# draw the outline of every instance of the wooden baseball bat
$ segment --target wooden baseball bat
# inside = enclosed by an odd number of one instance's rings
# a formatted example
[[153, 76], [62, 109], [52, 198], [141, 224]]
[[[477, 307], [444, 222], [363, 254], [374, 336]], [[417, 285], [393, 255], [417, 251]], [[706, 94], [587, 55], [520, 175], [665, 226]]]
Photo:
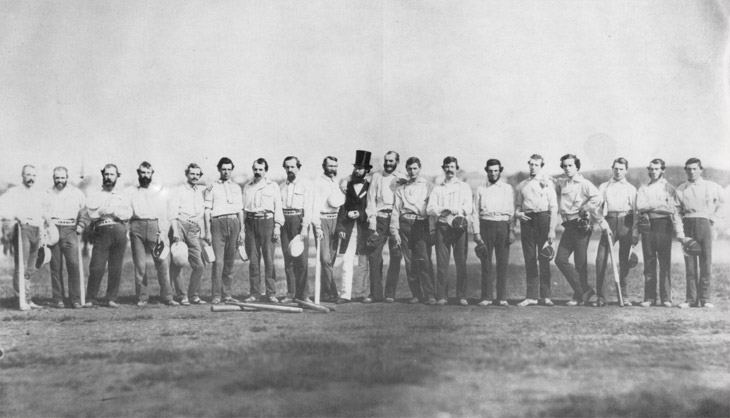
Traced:
[[211, 308], [211, 312], [229, 312], [233, 311], [242, 312], [240, 311], [251, 312], [258, 311], [258, 309], [241, 307], [242, 306], [228, 305], [212, 305]]
[[617, 293], [618, 301], [619, 306], [623, 307], [624, 306], [622, 294], [621, 292], [619, 271], [615, 257], [614, 250], [614, 241], [612, 231], [611, 233], [610, 228], [607, 232], [608, 245], [609, 249], [609, 254], [611, 261], [615, 285]]
[[322, 313], [328, 313], [331, 311], [328, 308], [311, 302], [304, 301], [297, 299], [295, 299], [295, 303], [296, 302], [301, 306], [305, 308], [311, 309]]
[[25, 282], [25, 266], [23, 254], [22, 229], [20, 221], [18, 221], [17, 226], [17, 241], [18, 271], [19, 309], [22, 311], [29, 310], [30, 308], [26, 301]]
[[257, 303], [246, 303], [229, 301], [225, 304], [238, 306], [246, 308], [252, 308], [264, 311], [273, 311], [285, 313], [302, 313], [303, 309], [294, 307], [273, 305]]
[[78, 255], [79, 275], [78, 279], [79, 283], [79, 287], [80, 291], [79, 290], [80, 302], [83, 307], [85, 303], [85, 286], [84, 271], [82, 249], [82, 239], [80, 235], [78, 238]]
[[315, 245], [316, 249], [315, 266], [314, 294], [314, 304], [319, 305], [320, 301], [321, 283], [321, 265], [320, 261], [321, 247], [321, 240], [316, 239], [316, 229], [315, 232]]

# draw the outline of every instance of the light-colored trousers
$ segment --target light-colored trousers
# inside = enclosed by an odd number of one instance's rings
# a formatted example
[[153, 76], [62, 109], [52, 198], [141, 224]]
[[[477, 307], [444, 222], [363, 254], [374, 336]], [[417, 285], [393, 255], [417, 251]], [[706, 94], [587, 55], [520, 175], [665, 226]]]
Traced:
[[351, 300], [353, 295], [353, 285], [355, 285], [354, 290], [356, 294], [369, 294], [369, 276], [368, 259], [366, 255], [356, 255], [357, 244], [358, 240], [358, 228], [356, 224], [353, 228], [345, 254], [339, 255], [337, 265], [341, 259], [341, 281], [338, 285], [340, 298]]

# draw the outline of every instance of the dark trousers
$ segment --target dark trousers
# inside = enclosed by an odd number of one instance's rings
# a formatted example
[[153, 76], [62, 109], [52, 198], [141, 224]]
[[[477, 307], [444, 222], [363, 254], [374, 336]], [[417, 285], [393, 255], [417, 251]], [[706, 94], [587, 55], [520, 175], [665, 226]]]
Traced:
[[323, 299], [330, 297], [337, 298], [339, 294], [336, 285], [334, 278], [333, 268], [337, 255], [339, 242], [339, 238], [335, 231], [337, 220], [336, 218], [330, 219], [321, 218], [321, 223], [323, 235], [320, 244], [320, 248], [321, 278], [321, 295]]
[[645, 279], [644, 294], [644, 301], [656, 303], [657, 299], [657, 263], [659, 270], [659, 295], [661, 303], [668, 302], [672, 303], [671, 284], [671, 254], [674, 231], [673, 225], [669, 217], [651, 219], [651, 231], [647, 233], [642, 233], [642, 247], [644, 262], [644, 275]]
[[378, 234], [374, 239], [374, 250], [368, 255], [369, 266], [370, 288], [370, 296], [376, 300], [382, 300], [384, 295], [382, 278], [383, 262], [383, 256], [382, 251], [387, 240], [388, 243], [390, 257], [385, 289], [385, 297], [394, 298], [400, 272], [400, 262], [402, 257], [399, 255], [393, 255], [394, 248], [396, 244], [395, 238], [389, 234], [390, 217], [376, 217], [376, 230]]
[[302, 300], [309, 296], [308, 282], [308, 236], [302, 236], [304, 244], [304, 249], [301, 255], [297, 257], [292, 257], [289, 253], [288, 247], [291, 240], [302, 232], [302, 223], [303, 215], [285, 215], [285, 222], [281, 232], [281, 245], [285, 268], [285, 273], [287, 281], [287, 296]]
[[[133, 260], [135, 269], [135, 289], [136, 295], [139, 301], [144, 301], [148, 300], [148, 286], [147, 269], [148, 261], [158, 242], [158, 220], [132, 220], [130, 223], [130, 229], [129, 233]], [[169, 266], [169, 259], [153, 259], [160, 289], [160, 294], [163, 300], [172, 300], [172, 295], [170, 287]]]
[[103, 276], [108, 262], [108, 276], [106, 296], [106, 300], [116, 302], [121, 281], [122, 267], [127, 244], [127, 231], [125, 225], [121, 224], [110, 224], [112, 225], [99, 226], [95, 228], [92, 255], [90, 262], [89, 275], [89, 279], [87, 289], [87, 297], [89, 300], [97, 298]]
[[467, 288], [466, 262], [468, 247], [468, 237], [465, 231], [454, 232], [451, 227], [443, 223], [438, 223], [436, 230], [437, 281], [436, 286], [436, 295], [437, 299], [446, 299], [448, 295], [448, 269], [452, 248], [456, 269], [456, 297], [460, 299], [466, 298]]
[[[588, 283], [588, 274], [587, 251], [592, 231], [580, 232], [577, 228], [577, 220], [573, 220], [562, 223], [565, 228], [560, 241], [557, 252], [555, 262], [573, 290], [573, 300], [582, 302], [582, 294], [591, 289]], [[574, 254], [575, 267], [569, 263], [569, 257]]]
[[695, 239], [700, 245], [702, 252], [698, 257], [691, 257], [685, 256], [686, 276], [686, 302], [693, 304], [697, 303], [702, 304], [710, 302], [711, 294], [712, 243], [712, 228], [708, 219], [704, 218], [683, 218], [683, 224], [685, 236]]
[[485, 259], [481, 260], [481, 300], [491, 300], [493, 296], [493, 287], [494, 279], [492, 269], [492, 254], [494, 253], [496, 261], [496, 290], [497, 300], [507, 300], [507, 269], [509, 258], [509, 222], [505, 221], [500, 221], [480, 220], [480, 233], [487, 248], [487, 255]]
[[50, 247], [52, 257], [50, 262], [50, 266], [52, 293], [54, 302], [64, 301], [64, 294], [63, 265], [65, 261], [68, 276], [69, 298], [71, 303], [80, 303], [80, 289], [81, 283], [79, 279], [79, 239], [77, 234], [75, 225], [54, 226], [59, 229], [59, 240], [57, 244]]
[[[40, 243], [39, 227], [23, 224], [20, 230], [21, 234], [23, 261], [25, 266], [24, 277], [24, 286], [26, 303], [31, 301], [30, 282], [36, 271], [35, 266]], [[13, 288], [17, 294], [19, 291], [19, 268], [18, 233], [19, 233], [18, 224], [15, 224], [13, 237], [14, 259], [15, 267], [13, 277]]]
[[183, 221], [179, 221], [180, 240], [186, 244], [188, 248], [188, 261], [192, 269], [187, 292], [181, 274], [182, 268], [171, 262], [169, 267], [170, 271], [170, 278], [175, 290], [175, 294], [181, 298], [194, 297], [199, 297], [201, 281], [204, 269], [204, 265], [201, 254], [200, 229], [198, 225]]
[[274, 222], [273, 218], [263, 219], [247, 218], [245, 222], [245, 240], [246, 250], [249, 257], [250, 290], [250, 294], [254, 296], [259, 296], [265, 293], [261, 290], [261, 270], [260, 268], [262, 256], [264, 264], [265, 292], [267, 296], [276, 296], [276, 283], [274, 265], [273, 261], [275, 248], [272, 239], [274, 227]]
[[237, 217], [220, 217], [211, 219], [211, 225], [212, 245], [215, 257], [212, 268], [212, 299], [231, 296], [231, 289], [233, 278], [233, 271], [235, 260], [237, 256], [237, 242], [241, 227], [240, 223]]
[[538, 257], [539, 252], [542, 248], [547, 240], [550, 227], [550, 213], [546, 211], [527, 214], [530, 219], [529, 221], [521, 221], [521, 241], [525, 263], [526, 275], [526, 297], [530, 299], [547, 298], [551, 298], [551, 281], [550, 260], [542, 257]]
[[[431, 256], [431, 246], [427, 243], [429, 236], [429, 226], [427, 220], [420, 220], [408, 219], [401, 217], [399, 220], [399, 234], [401, 241], [401, 250], [402, 256], [405, 262], [408, 285], [412, 295], [414, 297], [424, 300], [435, 297], [434, 271]], [[392, 292], [386, 284], [386, 297], [394, 297], [397, 283], [392, 286]]]
[[617, 242], [619, 243], [618, 258], [617, 262], [619, 267], [620, 287], [623, 298], [628, 299], [627, 286], [627, 277], [630, 269], [628, 263], [628, 259], [631, 251], [632, 239], [633, 216], [620, 216], [618, 217], [607, 217], [605, 218], [613, 235], [614, 242], [610, 242], [606, 233], [602, 234], [597, 251], [596, 262], [596, 289], [598, 299], [605, 301], [604, 284], [608, 269], [612, 269], [610, 262], [609, 245], [613, 246]]

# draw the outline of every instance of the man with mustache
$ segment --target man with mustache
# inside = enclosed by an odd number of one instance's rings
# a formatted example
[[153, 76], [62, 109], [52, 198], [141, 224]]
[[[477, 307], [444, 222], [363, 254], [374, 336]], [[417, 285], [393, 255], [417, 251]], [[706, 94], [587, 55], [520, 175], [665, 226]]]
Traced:
[[[370, 276], [370, 295], [363, 300], [364, 303], [369, 303], [382, 301], [385, 295], [385, 302], [390, 303], [394, 302], [400, 270], [401, 251], [397, 246], [395, 236], [390, 234], [389, 228], [394, 201], [394, 190], [405, 181], [404, 176], [396, 171], [399, 161], [399, 153], [389, 150], [384, 156], [383, 171], [372, 174], [366, 210], [368, 218], [369, 230], [368, 245], [370, 253], [368, 257]], [[384, 295], [382, 281], [383, 259], [382, 251], [387, 240], [389, 248], [389, 264]], [[411, 268], [407, 263], [407, 272]]]
[[316, 179], [314, 187], [315, 189], [314, 216], [318, 216], [321, 227], [320, 250], [321, 276], [321, 299], [325, 301], [338, 302], [339, 296], [333, 272], [339, 244], [339, 236], [336, 232], [337, 218], [340, 207], [345, 200], [344, 195], [339, 186], [340, 180], [337, 176], [338, 172], [338, 159], [333, 156], [326, 156], [322, 163], [323, 174]]
[[[687, 178], [686, 182], [676, 188], [677, 208], [682, 217], [685, 237], [695, 239], [701, 248], [700, 256], [692, 256], [685, 254], [686, 278], [686, 297], [684, 302], [679, 304], [680, 308], [696, 307], [715, 308], [710, 300], [711, 292], [712, 266], [712, 227], [721, 215], [720, 208], [727, 201], [723, 191], [717, 183], [702, 178], [703, 167], [700, 159], [694, 157], [687, 160], [684, 168]], [[678, 235], [678, 241], [685, 241]]]
[[170, 233], [172, 242], [184, 242], [188, 249], [188, 261], [192, 269], [187, 290], [180, 276], [182, 268], [174, 263], [170, 264], [170, 273], [171, 281], [174, 285], [176, 296], [180, 298], [180, 305], [187, 306], [191, 304], [201, 305], [207, 303], [200, 298], [200, 286], [204, 268], [201, 252], [201, 231], [205, 229], [204, 216], [205, 209], [203, 190], [198, 184], [203, 174], [199, 164], [191, 163], [185, 168], [186, 183], [175, 190], [169, 206], [170, 210], [169, 215], [171, 226]]
[[543, 157], [534, 153], [528, 160], [528, 164], [530, 177], [521, 182], [517, 187], [515, 217], [520, 220], [521, 232], [521, 240], [526, 272], [526, 298], [516, 305], [520, 307], [535, 305], [539, 302], [546, 306], [554, 306], [551, 297], [551, 284], [550, 259], [537, 256], [547, 241], [551, 246], [556, 236], [555, 230], [557, 225], [557, 198], [552, 180], [541, 173], [544, 163]]
[[211, 280], [212, 288], [212, 304], [219, 304], [223, 301], [235, 301], [231, 295], [234, 262], [237, 255], [237, 247], [243, 245], [243, 199], [241, 187], [231, 180], [234, 167], [233, 161], [226, 157], [222, 157], [217, 164], [219, 179], [207, 187], [204, 196], [204, 216], [206, 228], [205, 242], [213, 247], [215, 258], [212, 268]]
[[[135, 269], [135, 292], [138, 300], [137, 305], [141, 307], [148, 305], [147, 256], [154, 252], [156, 246], [161, 243], [169, 248], [168, 234], [169, 228], [169, 222], [167, 218], [167, 201], [164, 196], [162, 187], [158, 184], [152, 184], [154, 169], [150, 163], [143, 161], [137, 169], [139, 186], [131, 189], [129, 193], [133, 212], [130, 222], [129, 234], [133, 260]], [[162, 299], [167, 306], [176, 306], [180, 305], [173, 298], [170, 286], [169, 265], [169, 260], [165, 258], [153, 257]]]
[[59, 230], [59, 242], [49, 247], [52, 255], [50, 265], [53, 301], [52, 306], [58, 308], [65, 308], [63, 299], [64, 295], [63, 274], [62, 268], [64, 258], [68, 275], [70, 305], [75, 309], [81, 308], [79, 272], [79, 266], [81, 262], [78, 249], [79, 241], [78, 237], [83, 232], [88, 220], [83, 216], [86, 203], [86, 198], [80, 190], [73, 186], [68, 184], [68, 170], [64, 167], [56, 167], [53, 171], [54, 186], [46, 192], [44, 203], [44, 211], [50, 220], [53, 227]]
[[[366, 280], [368, 267], [366, 254], [366, 235], [368, 227], [368, 222], [366, 209], [370, 183], [364, 178], [372, 167], [370, 164], [371, 152], [357, 149], [353, 171], [345, 189], [345, 201], [339, 210], [336, 229], [341, 241], [340, 254], [344, 254], [342, 264], [342, 285], [340, 291], [340, 296], [337, 303], [346, 303], [352, 299], [353, 285], [353, 278], [357, 278], [358, 282]], [[355, 261], [358, 265], [355, 271]]]
[[[613, 177], [608, 181], [601, 184], [599, 188], [603, 202], [598, 213], [598, 222], [603, 232], [597, 251], [596, 262], [596, 281], [597, 299], [595, 306], [600, 307], [605, 306], [606, 302], [603, 289], [609, 261], [609, 247], [619, 242], [618, 260], [615, 260], [619, 265], [620, 288], [624, 306], [633, 306], [629, 299], [627, 285], [627, 278], [629, 271], [629, 257], [632, 246], [638, 244], [638, 232], [636, 225], [638, 218], [635, 214], [636, 208], [636, 188], [625, 179], [629, 167], [626, 158], [620, 157], [614, 160], [612, 165]], [[609, 241], [608, 230], [613, 236], [614, 242]]]
[[103, 182], [102, 189], [91, 193], [87, 199], [88, 215], [94, 226], [93, 240], [94, 244], [90, 264], [89, 278], [87, 290], [87, 307], [100, 304], [97, 298], [107, 263], [109, 267], [106, 296], [106, 305], [111, 308], [118, 308], [117, 298], [121, 279], [123, 261], [127, 243], [127, 229], [125, 225], [132, 215], [131, 201], [127, 193], [116, 187], [118, 179], [121, 175], [116, 165], [111, 163], [105, 165], [101, 171]]
[[[556, 191], [559, 198], [559, 209], [565, 229], [561, 238], [555, 259], [555, 263], [561, 271], [572, 288], [574, 293], [567, 306], [577, 306], [589, 303], [590, 299], [595, 292], [588, 284], [588, 274], [587, 251], [592, 231], [590, 227], [590, 215], [596, 216], [602, 202], [598, 189], [588, 180], [583, 177], [579, 172], [581, 165], [580, 159], [575, 154], [565, 154], [559, 161], [566, 177], [556, 180]], [[575, 267], [570, 264], [569, 259], [574, 252]], [[581, 226], [587, 224], [589, 228], [585, 229]]]
[[507, 297], [507, 269], [509, 257], [509, 247], [515, 241], [514, 226], [514, 191], [512, 186], [500, 180], [503, 167], [498, 159], [488, 159], [485, 166], [488, 181], [486, 185], [479, 186], [474, 198], [474, 215], [472, 223], [474, 231], [474, 240], [476, 244], [485, 244], [487, 249], [486, 257], [481, 260], [481, 295], [480, 306], [488, 306], [492, 300], [493, 293], [492, 252], [496, 255], [496, 298], [493, 303], [499, 306], [508, 306]]
[[[637, 230], [641, 227], [641, 238], [644, 263], [644, 275], [645, 279], [644, 294], [644, 300], [640, 303], [641, 307], [657, 306], [672, 307], [671, 278], [670, 274], [671, 266], [671, 254], [673, 238], [675, 234], [680, 241], [684, 241], [685, 236], [680, 215], [677, 211], [675, 200], [675, 188], [664, 179], [665, 165], [664, 160], [656, 158], [651, 160], [647, 169], [650, 179], [649, 183], [641, 186], [637, 192], [636, 207], [639, 219], [644, 218], [643, 226], [637, 221]], [[657, 297], [657, 278], [659, 283], [659, 297]], [[657, 277], [657, 263], [659, 268], [659, 273]]]
[[[299, 171], [301, 167], [301, 161], [296, 156], [287, 156], [282, 163], [287, 176], [287, 180], [281, 184], [280, 189], [284, 219], [284, 223], [281, 233], [281, 244], [284, 260], [287, 283], [287, 295], [281, 303], [289, 303], [296, 299], [309, 301], [308, 276], [308, 237], [310, 225], [314, 226], [314, 232], [317, 239], [321, 239], [322, 233], [319, 216], [313, 216], [314, 204], [314, 192], [312, 184], [306, 180], [299, 177]], [[296, 235], [301, 235], [304, 243], [304, 250], [299, 256], [293, 257], [289, 252], [289, 244]]]
[[408, 302], [413, 304], [423, 302], [428, 305], [436, 305], [433, 269], [431, 258], [431, 246], [429, 242], [429, 218], [427, 214], [427, 206], [429, 195], [434, 187], [421, 176], [421, 160], [416, 157], [410, 157], [406, 162], [406, 168], [408, 175], [407, 183], [397, 187], [394, 196], [393, 210], [390, 221], [390, 231], [402, 253], [406, 266], [408, 284], [413, 298]]
[[[245, 215], [245, 240], [246, 250], [249, 257], [250, 295], [246, 298], [245, 302], [254, 302], [260, 299], [273, 303], [279, 302], [276, 296], [276, 286], [274, 266], [274, 257], [275, 245], [279, 240], [284, 219], [281, 203], [280, 189], [277, 184], [266, 177], [269, 168], [268, 163], [264, 158], [258, 158], [253, 163], [252, 167], [254, 178], [243, 186], [243, 207]], [[265, 294], [261, 286], [261, 271], [260, 266], [262, 255], [264, 264]]]
[[[36, 179], [36, 168], [32, 165], [24, 165], [22, 169], [22, 184], [8, 190], [0, 199], [0, 219], [14, 221], [12, 242], [14, 253], [15, 267], [13, 277], [13, 286], [15, 291], [19, 296], [19, 265], [18, 250], [22, 251], [25, 268], [24, 280], [25, 300], [26, 306], [22, 305], [18, 298], [19, 308], [26, 309], [32, 308], [37, 309], [42, 308], [31, 301], [30, 282], [36, 271], [35, 265], [40, 243], [40, 230], [46, 221], [44, 217], [43, 206], [44, 194], [33, 187]], [[18, 234], [21, 234], [22, 248], [18, 249]]]
[[430, 216], [439, 217], [434, 231], [435, 235], [437, 262], [437, 275], [436, 290], [437, 304], [442, 306], [447, 304], [447, 296], [448, 268], [452, 250], [456, 267], [456, 296], [462, 306], [468, 305], [467, 298], [467, 285], [466, 262], [468, 247], [468, 237], [466, 229], [461, 227], [456, 228], [451, 225], [453, 217], [462, 217], [466, 220], [471, 219], [473, 211], [473, 196], [470, 186], [456, 177], [459, 167], [457, 158], [452, 156], [446, 156], [443, 161], [442, 168], [445, 175], [444, 180], [435, 186], [429, 198], [427, 211]]

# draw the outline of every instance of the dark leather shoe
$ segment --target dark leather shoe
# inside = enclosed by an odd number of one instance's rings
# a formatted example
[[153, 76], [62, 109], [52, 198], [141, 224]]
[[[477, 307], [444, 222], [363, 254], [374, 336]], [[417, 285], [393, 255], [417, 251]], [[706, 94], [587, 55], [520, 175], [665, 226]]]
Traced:
[[339, 297], [335, 303], [338, 304], [343, 304], [348, 303], [351, 301], [348, 299], [340, 298]]

